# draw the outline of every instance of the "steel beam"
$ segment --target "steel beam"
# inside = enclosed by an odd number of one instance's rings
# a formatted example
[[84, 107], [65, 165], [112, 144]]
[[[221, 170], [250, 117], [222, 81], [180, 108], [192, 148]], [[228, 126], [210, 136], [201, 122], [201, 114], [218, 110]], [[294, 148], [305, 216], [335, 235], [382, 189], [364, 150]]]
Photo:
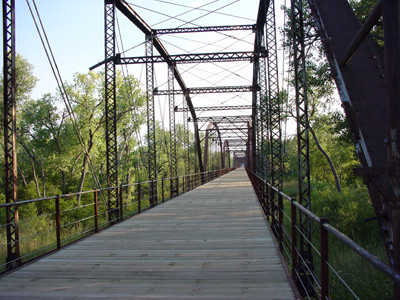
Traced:
[[177, 160], [176, 137], [176, 133], [175, 110], [174, 112], [175, 104], [175, 96], [173, 92], [174, 88], [174, 71], [172, 66], [168, 66], [168, 89], [171, 91], [169, 95], [169, 117], [170, 139], [170, 168], [171, 182], [170, 180], [171, 186], [170, 188], [171, 192], [171, 197], [177, 196], [179, 191], [178, 188], [179, 184], [178, 181], [177, 164], [178, 166]]
[[[230, 93], [249, 92], [258, 91], [260, 87], [246, 86], [216, 86], [214, 87], [200, 87], [188, 88], [185, 90], [173, 90], [174, 94], [195, 94], [216, 93]], [[162, 95], [168, 95], [170, 91], [166, 90], [161, 90], [155, 89], [154, 94], [159, 96]]]
[[[16, 118], [16, 61], [15, 38], [15, 0], [3, 0], [3, 69], [4, 125], [5, 182], [5, 193], [6, 203], [13, 203], [18, 201], [17, 186], [17, 161]], [[20, 255], [19, 236], [19, 224], [18, 207], [6, 207], [6, 221], [7, 247], [6, 268], [11, 269], [21, 263]]]
[[[148, 155], [148, 179], [150, 182], [149, 186], [150, 200], [150, 205], [152, 206], [156, 205], [157, 201], [157, 184], [156, 182], [157, 178], [156, 145], [155, 122], [154, 97], [153, 91], [154, 89], [154, 66], [151, 62], [146, 64], [146, 87], [147, 109], [147, 133]], [[153, 35], [147, 35], [145, 45], [146, 43], [146, 55], [151, 56], [153, 55]]]
[[[254, 52], [224, 52], [222, 53], [208, 53], [186, 54], [182, 54], [170, 55], [170, 60], [177, 64], [192, 63], [202, 63], [223, 62], [246, 61], [252, 61], [254, 58]], [[169, 61], [163, 56], [155, 56], [149, 57], [145, 56], [133, 57], [122, 57], [118, 54], [115, 58], [116, 64], [122, 64], [120, 65], [131, 64], [142, 64], [150, 62], [157, 63], [164, 63]]]
[[[115, 5], [113, 0], [105, 0], [105, 84], [105, 116], [106, 126], [105, 130], [106, 134], [106, 153], [107, 175], [107, 186], [110, 187], [118, 186], [118, 167], [117, 144], [117, 121], [116, 98], [116, 76], [115, 63], [110, 58], [115, 56]], [[119, 219], [119, 212], [118, 189], [108, 189], [108, 216], [110, 222], [114, 222]]]
[[[247, 123], [251, 118], [251, 116], [248, 116], [244, 115], [242, 116], [224, 116], [202, 117], [198, 117], [197, 120], [199, 122], [212, 122], [220, 124], [221, 123]], [[194, 121], [191, 119], [189, 119], [190, 122]]]
[[[176, 80], [182, 90], [186, 90], [187, 88], [185, 83], [179, 71], [161, 42], [157, 37], [154, 37], [154, 32], [139, 16], [130, 6], [126, 1], [122, 0], [114, 0], [117, 8], [133, 23], [147, 36], [153, 36], [153, 44], [159, 53], [165, 60], [168, 64], [173, 67], [175, 80]], [[200, 139], [197, 122], [195, 122], [194, 126], [196, 142], [196, 146], [198, 155], [200, 172], [204, 172], [202, 163]], [[187, 103], [193, 119], [196, 119], [196, 114], [189, 94], [185, 94], [185, 99]]]
[[[389, 132], [388, 136], [389, 146], [389, 163], [394, 168], [389, 177], [389, 181], [394, 192], [394, 196], [391, 200], [392, 208], [393, 248], [393, 266], [400, 271], [400, 119], [399, 115], [400, 109], [400, 77], [399, 73], [400, 67], [400, 6], [399, 1], [391, 0], [383, 0], [382, 10], [384, 26], [384, 39], [385, 43], [386, 75], [387, 80], [389, 104]], [[400, 284], [395, 284], [395, 288], [394, 299], [400, 299]]]
[[[291, 0], [291, 17], [293, 42], [295, 78], [296, 104], [297, 132], [298, 156], [298, 175], [299, 197], [299, 203], [311, 211], [310, 165], [309, 167], [309, 133], [308, 112], [306, 68], [305, 59], [304, 29], [303, 16], [303, 0]], [[300, 236], [300, 252], [305, 262], [299, 263], [298, 274], [303, 286], [307, 293], [312, 293], [312, 277], [309, 270], [313, 271], [313, 265], [311, 241], [311, 219], [300, 211], [300, 229], [302, 233]]]
[[[398, 112], [391, 107], [390, 94], [389, 90], [398, 85], [391, 75], [384, 73], [385, 67], [380, 59], [383, 55], [383, 49], [374, 46], [373, 41], [369, 36], [361, 43], [346, 64], [348, 50], [361, 31], [362, 25], [355, 15], [347, 0], [330, 1], [326, 0], [309, 0], [310, 7], [317, 25], [340, 96], [361, 166], [358, 173], [363, 176], [370, 195], [380, 229], [380, 235], [384, 243], [390, 264], [394, 265], [394, 237], [400, 237], [395, 231], [393, 215], [395, 203], [395, 185], [392, 185], [390, 177], [395, 173], [393, 169], [394, 163], [389, 156], [392, 138], [386, 134], [393, 129], [398, 131], [390, 123], [392, 118], [398, 118]], [[399, 8], [398, 1], [389, 1], [383, 0], [382, 7], [384, 26], [384, 30], [389, 29], [388, 35], [385, 31], [385, 50], [389, 50], [394, 45], [387, 41], [396, 36], [389, 33], [399, 30], [396, 18]], [[397, 70], [395, 57], [390, 54], [385, 56], [388, 61], [386, 65], [387, 70]], [[396, 16], [392, 19], [387, 17], [385, 22], [385, 11], [387, 12], [386, 16]], [[395, 43], [399, 44], [399, 38], [394, 38]], [[387, 11], [385, 4], [390, 5]]]
[[[231, 110], [249, 110], [253, 108], [253, 106], [251, 105], [242, 105], [240, 106], [224, 106], [206, 107], [196, 107], [195, 110], [199, 112], [204, 111], [212, 111]], [[175, 107], [175, 112], [181, 112], [185, 109], [183, 108], [181, 108]]]
[[216, 26], [194, 27], [184, 27], [180, 28], [160, 29], [154, 30], [154, 31], [156, 35], [171, 34], [187, 33], [202, 32], [214, 32], [229, 31], [250, 30], [254, 30], [255, 26], [256, 25], [230, 25], [226, 26]]
[[184, 164], [185, 168], [184, 170], [185, 174], [183, 175], [187, 175], [190, 174], [190, 168], [189, 159], [190, 161], [189, 154], [189, 137], [188, 118], [188, 112], [187, 110], [183, 112], [183, 117], [184, 137], [183, 136], [184, 143]]

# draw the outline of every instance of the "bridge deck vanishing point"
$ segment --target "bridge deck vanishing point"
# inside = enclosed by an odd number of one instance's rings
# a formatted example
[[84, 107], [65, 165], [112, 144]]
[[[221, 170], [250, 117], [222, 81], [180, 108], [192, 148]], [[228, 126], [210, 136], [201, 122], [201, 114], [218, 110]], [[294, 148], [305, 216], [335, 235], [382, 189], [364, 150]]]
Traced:
[[295, 296], [247, 175], [244, 169], [238, 169], [196, 189], [94, 235], [7, 275], [0, 279], [0, 299], [16, 298], [36, 299], [50, 298], [75, 299], [80, 298], [141, 299], [295, 299]]

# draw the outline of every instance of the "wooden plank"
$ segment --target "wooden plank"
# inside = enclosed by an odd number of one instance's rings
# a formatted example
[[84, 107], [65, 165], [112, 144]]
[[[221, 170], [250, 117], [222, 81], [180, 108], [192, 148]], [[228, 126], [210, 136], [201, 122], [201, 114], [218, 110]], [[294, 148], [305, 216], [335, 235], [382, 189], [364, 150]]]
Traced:
[[119, 299], [134, 298], [183, 299], [295, 299], [293, 292], [249, 181], [244, 170], [239, 169], [205, 185], [103, 231], [1, 278], [0, 283], [0, 299], [16, 298], [21, 299], [50, 298], [77, 299], [106, 298]]

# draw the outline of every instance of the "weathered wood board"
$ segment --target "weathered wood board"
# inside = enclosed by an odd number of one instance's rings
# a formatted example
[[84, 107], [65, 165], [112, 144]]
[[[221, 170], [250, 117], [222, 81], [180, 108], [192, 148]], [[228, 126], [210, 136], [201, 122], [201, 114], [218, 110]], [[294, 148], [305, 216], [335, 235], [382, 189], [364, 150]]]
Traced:
[[294, 294], [246, 173], [243, 169], [239, 169], [205, 185], [114, 226], [16, 271], [0, 278], [0, 299], [81, 299], [103, 298], [112, 299], [295, 299]]

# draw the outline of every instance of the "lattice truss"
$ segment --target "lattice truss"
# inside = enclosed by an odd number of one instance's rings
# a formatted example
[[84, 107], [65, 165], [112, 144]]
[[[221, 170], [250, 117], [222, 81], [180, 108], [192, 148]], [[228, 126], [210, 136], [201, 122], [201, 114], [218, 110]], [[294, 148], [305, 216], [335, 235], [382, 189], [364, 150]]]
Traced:
[[[114, 53], [113, 64], [126, 66], [131, 74], [142, 74], [140, 81], [147, 87], [148, 125], [147, 133], [149, 180], [158, 179], [156, 158], [157, 148], [155, 126], [159, 124], [170, 131], [171, 145], [169, 152], [171, 177], [177, 176], [179, 162], [174, 156], [176, 152], [176, 125], [180, 124], [194, 133], [195, 141], [189, 141], [188, 137], [184, 137], [185, 150], [184, 165], [185, 173], [189, 172], [188, 160], [190, 144], [196, 146], [199, 169], [204, 172], [204, 141], [201, 137], [201, 130], [216, 117], [227, 115], [236, 117], [229, 128], [220, 126], [220, 139], [215, 139], [219, 146], [212, 149], [221, 152], [221, 166], [225, 166], [229, 160], [224, 149], [226, 137], [233, 136], [245, 139], [245, 144], [236, 147], [246, 153], [253, 151], [258, 152], [254, 156], [265, 177], [280, 171], [279, 162], [281, 148], [276, 144], [280, 137], [279, 117], [271, 116], [269, 111], [276, 111], [278, 102], [277, 57], [276, 53], [267, 58], [268, 51], [277, 51], [276, 44], [271, 44], [276, 37], [274, 19], [267, 16], [267, 11], [259, 11], [259, 1], [223, 1], [219, 3], [212, 1], [196, 7], [167, 1], [138, 1], [132, 3], [121, 0], [115, 0], [115, 5], [126, 21], [134, 24], [128, 34], [138, 42], [118, 50]], [[261, 1], [270, 14], [274, 13], [273, 1]], [[248, 127], [253, 124], [260, 125], [261, 130], [249, 135], [257, 126]], [[239, 117], [253, 115], [250, 123], [248, 118]], [[243, 123], [239, 130], [236, 123]], [[252, 136], [257, 137], [256, 141], [252, 143]], [[192, 119], [193, 123], [187, 123], [188, 118]], [[117, 21], [122, 19], [117, 13]], [[266, 27], [266, 22], [274, 22]], [[175, 189], [173, 182], [170, 189]], [[126, 35], [122, 32], [122, 40]], [[275, 162], [279, 166], [272, 166]], [[270, 103], [270, 99], [276, 103]]]

